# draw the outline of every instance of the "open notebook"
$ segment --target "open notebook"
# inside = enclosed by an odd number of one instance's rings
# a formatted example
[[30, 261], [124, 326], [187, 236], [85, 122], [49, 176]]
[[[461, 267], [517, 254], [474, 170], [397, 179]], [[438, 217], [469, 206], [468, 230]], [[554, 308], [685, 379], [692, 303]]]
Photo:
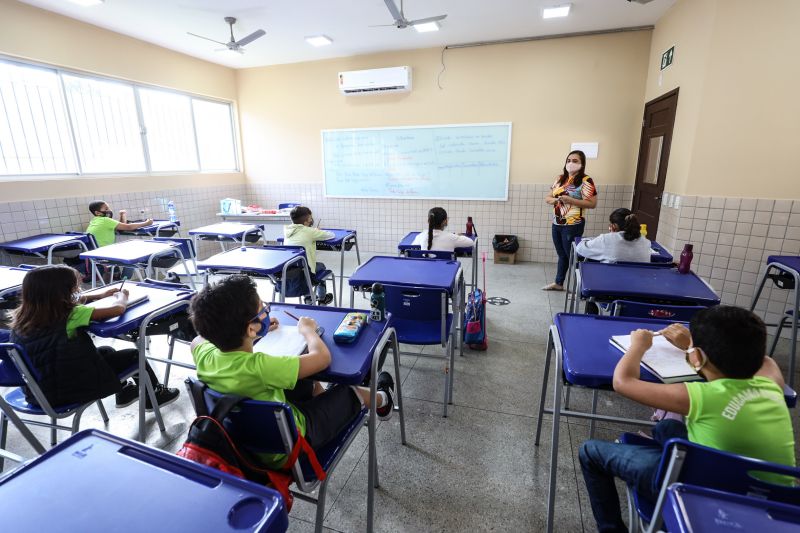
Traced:
[[[698, 380], [703, 379], [686, 362], [684, 352], [674, 346], [663, 336], [654, 336], [652, 346], [644, 355], [641, 365], [665, 383], [673, 383]], [[631, 336], [627, 335], [611, 336], [610, 343], [624, 353], [631, 346]]]
[[[285, 355], [296, 356], [305, 353], [307, 349], [307, 344], [305, 339], [299, 332], [297, 326], [287, 325], [282, 324], [276, 329], [269, 332], [254, 345], [254, 350], [271, 355]], [[324, 332], [323, 327], [317, 327], [317, 334], [322, 336]]]
[[[123, 289], [127, 290], [129, 294], [127, 307], [130, 308], [140, 304], [148, 300], [147, 290], [133, 283], [125, 283]], [[115, 304], [117, 300], [116, 294], [108, 297], [91, 302], [86, 305], [94, 308], [108, 306]], [[84, 295], [90, 295], [104, 292], [111, 288], [117, 288], [122, 284], [114, 284], [98, 289], [85, 292]]]

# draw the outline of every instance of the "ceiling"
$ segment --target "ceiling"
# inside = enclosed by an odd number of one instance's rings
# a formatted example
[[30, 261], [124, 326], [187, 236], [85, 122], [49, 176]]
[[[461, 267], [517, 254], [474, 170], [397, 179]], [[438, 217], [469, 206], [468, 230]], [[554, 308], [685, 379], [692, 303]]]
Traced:
[[[241, 68], [315, 60], [387, 51], [433, 47], [472, 42], [630, 27], [655, 24], [660, 17], [677, 0], [653, 0], [645, 5], [622, 0], [571, 0], [572, 10], [568, 18], [543, 20], [541, 15], [542, 7], [563, 4], [567, 0], [405, 0], [405, 16], [411, 19], [447, 14], [439, 32], [419, 33], [412, 28], [368, 27], [377, 24], [391, 24], [392, 18], [383, 0], [107, 0], [98, 6], [82, 7], [65, 0], [21, 0], [35, 6], [193, 56], [234, 68]], [[234, 16], [239, 20], [234, 27], [234, 36], [239, 39], [260, 28], [267, 30], [265, 36], [247, 45], [243, 55], [228, 51], [217, 52], [219, 45], [186, 34], [191, 32], [224, 42], [229, 41], [229, 31], [224, 16]], [[315, 48], [305, 42], [303, 37], [325, 34], [335, 41], [330, 46]]]

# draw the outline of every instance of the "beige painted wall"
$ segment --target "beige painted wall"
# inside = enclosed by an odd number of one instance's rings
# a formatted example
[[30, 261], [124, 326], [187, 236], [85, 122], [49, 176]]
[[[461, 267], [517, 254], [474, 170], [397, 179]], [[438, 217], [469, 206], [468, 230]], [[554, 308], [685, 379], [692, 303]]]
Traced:
[[[800, 36], [794, 26], [800, 15], [800, 3], [795, 0], [770, 0], [768, 10], [761, 3], [744, 0], [681, 0], [657, 22], [653, 35], [648, 74], [646, 101], [680, 86], [678, 110], [669, 165], [666, 189], [680, 194], [772, 198], [800, 198], [800, 184], [791, 171], [781, 171], [779, 164], [793, 166], [792, 158], [800, 144], [800, 101], [795, 95], [800, 76], [795, 55], [800, 48]], [[658, 83], [661, 52], [675, 44], [675, 63], [664, 71], [661, 87]]]
[[[587, 170], [600, 184], [633, 183], [651, 31], [634, 32], [449, 50], [445, 54], [446, 71], [441, 76], [442, 91], [437, 86], [441, 49], [426, 49], [250, 69], [237, 71], [238, 93], [245, 171], [250, 182], [322, 182], [320, 134], [321, 129], [509, 121], [513, 123], [511, 183], [550, 183], [560, 168], [572, 141], [600, 141], [600, 158], [588, 161]], [[413, 69], [413, 90], [409, 93], [344, 97], [337, 91], [337, 72], [409, 64]]]
[[[235, 70], [201, 60], [11, 0], [0, 0], [0, 54], [88, 72], [111, 76], [229, 100], [236, 99]], [[244, 173], [220, 174], [185, 174], [170, 176], [144, 176], [117, 178], [43, 180], [39, 181], [0, 181], [0, 199], [7, 201], [74, 196], [76, 191], [119, 192], [151, 191], [159, 189], [244, 183]]]

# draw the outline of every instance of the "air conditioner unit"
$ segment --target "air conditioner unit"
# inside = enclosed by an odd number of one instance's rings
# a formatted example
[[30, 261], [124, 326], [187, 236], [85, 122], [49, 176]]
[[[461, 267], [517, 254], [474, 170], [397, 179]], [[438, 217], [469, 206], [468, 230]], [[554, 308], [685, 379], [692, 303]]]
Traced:
[[368, 94], [376, 94], [392, 92], [405, 92], [411, 90], [411, 67], [407, 66], [343, 72], [339, 72], [339, 89], [345, 95]]

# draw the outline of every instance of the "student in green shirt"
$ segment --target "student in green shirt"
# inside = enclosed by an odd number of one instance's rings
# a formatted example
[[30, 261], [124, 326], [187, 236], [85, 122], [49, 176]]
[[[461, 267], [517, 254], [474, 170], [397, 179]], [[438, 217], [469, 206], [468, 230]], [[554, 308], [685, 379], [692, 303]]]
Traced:
[[[232, 275], [215, 284], [209, 284], [193, 297], [190, 306], [191, 320], [199, 335], [190, 343], [198, 377], [212, 389], [221, 393], [234, 394], [258, 400], [288, 403], [292, 411], [298, 432], [316, 449], [326, 444], [345, 428], [370, 401], [369, 389], [365, 387], [334, 385], [327, 388], [309, 378], [328, 367], [331, 361], [330, 351], [316, 332], [317, 324], [313, 319], [301, 316], [297, 328], [307, 341], [307, 352], [299, 356], [261, 353], [254, 350], [255, 341], [279, 327], [277, 319], [269, 317], [270, 306], [260, 300], [254, 281], [246, 275]], [[392, 414], [394, 382], [390, 374], [382, 371], [377, 381], [377, 414], [382, 419], [388, 419]], [[279, 467], [285, 457], [265, 454], [260, 457], [269, 467]]]
[[[306, 258], [310, 272], [318, 274], [327, 268], [324, 264], [316, 261], [316, 242], [334, 238], [334, 233], [316, 228], [314, 226], [313, 214], [309, 208], [304, 206], [295, 206], [290, 213], [292, 224], [284, 226], [284, 245], [303, 246], [306, 252]], [[287, 273], [286, 287], [287, 297], [291, 297], [310, 294], [304, 277], [300, 269], [294, 269]], [[317, 297], [319, 305], [329, 305], [335, 297], [332, 293], [327, 293], [325, 283], [320, 283], [316, 289]], [[306, 296], [306, 303], [310, 304], [310, 296]]]
[[130, 231], [151, 225], [154, 221], [150, 219], [137, 223], [128, 223], [125, 209], [119, 212], [119, 220], [113, 219], [113, 212], [105, 201], [94, 201], [89, 204], [89, 210], [93, 217], [87, 228], [87, 233], [93, 234], [97, 242], [98, 246], [103, 247], [112, 244], [116, 241], [116, 231]]
[[653, 430], [653, 437], [659, 446], [641, 446], [590, 440], [581, 445], [579, 458], [592, 509], [600, 532], [628, 531], [622, 520], [614, 478], [619, 477], [649, 499], [655, 501], [660, 487], [654, 485], [664, 443], [671, 438], [683, 438], [699, 444], [737, 454], [791, 466], [795, 465], [795, 444], [789, 412], [783, 394], [784, 381], [779, 366], [766, 354], [766, 329], [764, 323], [752, 312], [734, 306], [717, 306], [699, 311], [691, 321], [689, 330], [676, 323], [659, 332], [675, 346], [686, 352], [687, 361], [706, 381], [669, 384], [647, 382], [640, 379], [640, 362], [652, 343], [654, 331], [640, 329], [633, 332], [631, 346], [616, 366], [613, 381], [615, 391], [644, 405], [684, 415], [687, 424], [671, 419], [662, 420]]

